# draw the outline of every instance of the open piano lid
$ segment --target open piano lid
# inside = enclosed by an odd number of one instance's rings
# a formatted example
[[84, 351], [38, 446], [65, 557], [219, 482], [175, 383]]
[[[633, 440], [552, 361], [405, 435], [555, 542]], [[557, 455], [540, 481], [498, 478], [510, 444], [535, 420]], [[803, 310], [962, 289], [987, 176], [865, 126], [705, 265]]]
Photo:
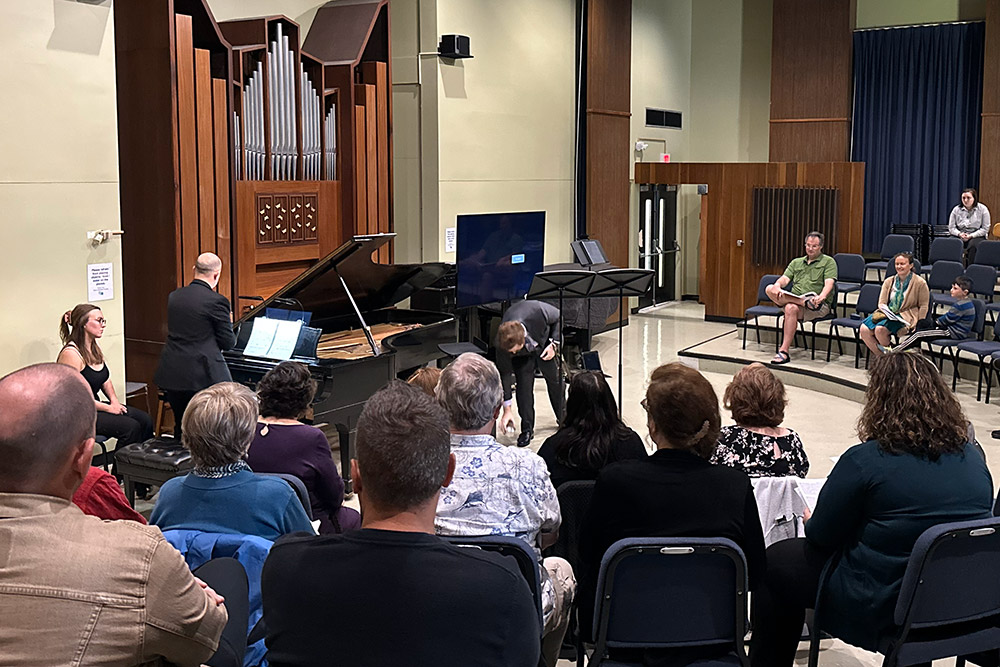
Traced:
[[393, 306], [419, 290], [430, 285], [446, 273], [448, 265], [441, 263], [383, 265], [372, 262], [372, 254], [394, 237], [394, 233], [372, 235], [356, 236], [320, 260], [313, 266], [237, 320], [236, 325], [263, 314], [266, 307], [296, 308], [300, 304], [302, 310], [313, 313], [313, 322], [333, 317], [353, 315], [354, 311], [341, 283], [342, 277], [361, 313]]

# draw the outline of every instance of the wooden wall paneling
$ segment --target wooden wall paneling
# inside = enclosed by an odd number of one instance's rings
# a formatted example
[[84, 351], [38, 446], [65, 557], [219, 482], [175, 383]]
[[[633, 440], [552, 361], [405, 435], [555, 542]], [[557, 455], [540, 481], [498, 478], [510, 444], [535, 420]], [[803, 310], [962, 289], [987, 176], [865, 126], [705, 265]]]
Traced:
[[322, 230], [318, 237], [320, 248], [320, 256], [324, 256], [335, 249], [352, 235], [345, 230], [342, 201], [344, 188], [342, 181], [319, 181], [318, 186], [318, 195], [317, 199], [319, 210], [323, 211], [321, 222]]
[[229, 131], [231, 123], [227, 100], [228, 82], [224, 79], [212, 79], [214, 134], [213, 142], [215, 158], [215, 192], [216, 218], [214, 227], [216, 252], [222, 260], [224, 269], [219, 282], [218, 291], [232, 301], [232, 281], [231, 277], [233, 270], [231, 251], [231, 230], [230, 208], [232, 193], [230, 187], [231, 180]]
[[336, 160], [337, 180], [342, 183], [341, 196], [342, 228], [347, 236], [353, 235], [358, 230], [358, 191], [356, 184], [359, 175], [356, 169], [351, 167], [356, 163], [357, 148], [356, 141], [357, 131], [356, 124], [357, 120], [352, 66], [348, 65], [326, 65], [324, 69], [324, 84], [328, 93], [336, 92], [336, 119], [337, 153]]
[[769, 156], [771, 162], [843, 161], [849, 158], [850, 142], [850, 118], [852, 110], [852, 50], [855, 19], [855, 0], [825, 0], [821, 2], [802, 2], [798, 0], [774, 0], [772, 21], [771, 102]]
[[257, 207], [255, 185], [259, 182], [253, 181], [239, 181], [235, 184], [236, 192], [236, 213], [234, 230], [236, 255], [235, 262], [237, 267], [236, 276], [237, 283], [234, 290], [235, 297], [232, 302], [236, 318], [240, 317], [246, 308], [253, 306], [256, 302], [240, 298], [258, 295], [256, 283], [255, 258], [256, 245], [259, 234], [257, 222], [259, 211]]
[[984, 58], [984, 80], [982, 102], [980, 176], [978, 189], [980, 201], [995, 202], [1000, 201], [1000, 153], [997, 149], [1000, 144], [1000, 87], [996, 86], [1000, 78], [1000, 0], [986, 0], [986, 40]]
[[210, 62], [210, 51], [203, 49], [195, 49], [195, 95], [197, 146], [197, 181], [199, 204], [199, 235], [198, 252], [216, 252], [216, 233], [214, 140], [213, 95]]
[[[359, 174], [359, 183], [365, 183], [365, 196], [366, 206], [364, 210], [366, 218], [363, 222], [359, 220], [359, 228], [364, 228], [368, 234], [378, 233], [378, 207], [379, 191], [377, 117], [375, 85], [357, 84], [355, 88], [355, 94], [358, 107], [363, 109], [364, 115], [364, 133], [358, 135], [360, 144], [364, 145], [365, 161], [358, 163]], [[360, 175], [363, 168], [363, 179]]]
[[367, 177], [368, 173], [367, 162], [367, 143], [364, 139], [366, 131], [366, 113], [363, 105], [354, 105], [354, 132], [356, 139], [354, 148], [355, 196], [354, 227], [353, 234], [369, 234], [367, 225], [368, 221], [368, 207], [367, 194], [368, 190]]
[[274, 214], [272, 218], [273, 240], [274, 244], [285, 244], [289, 239], [290, 209], [289, 198], [287, 194], [275, 194], [273, 197], [273, 210]]
[[195, 54], [192, 41], [191, 16], [177, 14], [176, 19], [176, 45], [178, 140], [179, 158], [180, 220], [179, 235], [182, 247], [180, 261], [181, 285], [191, 280], [194, 262], [199, 252], [200, 243], [198, 221], [199, 214], [197, 137], [195, 77]]
[[[389, 134], [389, 100], [391, 93], [388, 87], [387, 64], [380, 62], [362, 62], [361, 67], [363, 82], [374, 86], [375, 92], [376, 122], [375, 121], [377, 154], [376, 160], [378, 189], [377, 206], [377, 230], [381, 233], [391, 232], [390, 207], [392, 184], [389, 170], [391, 149], [391, 140]], [[390, 244], [386, 244], [378, 250], [379, 263], [388, 263]]]

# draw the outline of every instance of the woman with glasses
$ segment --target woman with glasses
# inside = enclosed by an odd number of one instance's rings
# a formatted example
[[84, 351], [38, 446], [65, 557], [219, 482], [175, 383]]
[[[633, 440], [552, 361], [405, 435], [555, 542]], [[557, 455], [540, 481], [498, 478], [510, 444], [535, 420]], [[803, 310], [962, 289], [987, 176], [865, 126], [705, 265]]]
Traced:
[[[74, 368], [81, 373], [93, 392], [97, 411], [96, 435], [116, 438], [116, 449], [126, 445], [147, 440], [153, 436], [153, 422], [146, 412], [120, 402], [112, 382], [110, 373], [98, 342], [105, 330], [106, 321], [100, 308], [91, 304], [80, 304], [62, 316], [59, 332], [63, 345], [56, 361]], [[99, 400], [99, 392], [103, 392], [107, 402]]]

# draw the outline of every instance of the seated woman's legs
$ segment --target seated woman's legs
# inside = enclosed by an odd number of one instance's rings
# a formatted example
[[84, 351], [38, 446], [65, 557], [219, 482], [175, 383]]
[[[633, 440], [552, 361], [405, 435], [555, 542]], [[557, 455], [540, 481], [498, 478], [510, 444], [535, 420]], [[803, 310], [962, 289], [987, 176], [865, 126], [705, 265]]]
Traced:
[[792, 665], [801, 634], [806, 609], [814, 606], [820, 574], [827, 557], [804, 538], [798, 538], [775, 543], [767, 549], [767, 572], [763, 585], [752, 593], [752, 627], [753, 631], [750, 647], [751, 664], [755, 667], [788, 667]]
[[153, 431], [153, 422], [149, 415], [143, 411], [129, 406], [125, 414], [114, 415], [106, 412], [98, 411], [96, 431], [98, 435], [116, 438], [116, 447], [120, 448], [126, 445], [144, 441], [152, 437]]

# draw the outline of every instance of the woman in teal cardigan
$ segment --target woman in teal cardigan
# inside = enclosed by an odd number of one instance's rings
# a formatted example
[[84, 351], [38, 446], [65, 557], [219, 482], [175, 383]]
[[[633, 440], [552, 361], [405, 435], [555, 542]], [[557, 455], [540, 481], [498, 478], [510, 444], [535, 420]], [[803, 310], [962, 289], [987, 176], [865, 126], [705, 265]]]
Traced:
[[914, 351], [882, 355], [873, 360], [865, 403], [857, 428], [863, 442], [847, 450], [839, 459], [820, 493], [814, 513], [806, 524], [806, 537], [776, 543], [767, 550], [768, 569], [763, 587], [754, 594], [751, 660], [754, 667], [792, 666], [806, 609], [814, 606], [820, 573], [827, 558], [838, 557], [823, 593], [821, 627], [834, 636], [868, 651], [877, 650], [879, 639], [894, 629], [893, 613], [907, 561], [916, 539], [928, 528], [942, 523], [991, 517], [993, 485], [983, 457], [967, 440], [967, 422], [960, 406], [934, 365]]

